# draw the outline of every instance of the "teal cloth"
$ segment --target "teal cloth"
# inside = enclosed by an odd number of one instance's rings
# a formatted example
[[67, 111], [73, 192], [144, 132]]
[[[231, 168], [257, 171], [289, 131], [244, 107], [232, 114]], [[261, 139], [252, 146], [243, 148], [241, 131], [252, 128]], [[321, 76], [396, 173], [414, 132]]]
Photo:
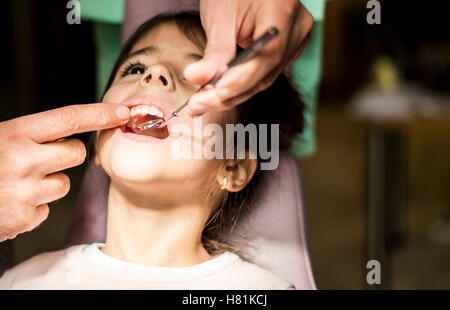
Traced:
[[292, 69], [293, 82], [298, 86], [302, 96], [302, 100], [305, 104], [305, 110], [304, 114], [305, 122], [304, 132], [294, 140], [290, 150], [292, 154], [303, 157], [314, 154], [316, 149], [315, 126], [318, 90], [321, 73], [322, 36], [322, 21], [316, 21], [311, 33], [311, 42], [303, 52], [300, 58], [294, 62]]
[[303, 157], [313, 155], [316, 150], [316, 141], [315, 128], [317, 97], [321, 73], [322, 39], [323, 23], [326, 0], [300, 0], [313, 16], [315, 23], [311, 33], [311, 39], [310, 44], [306, 47], [301, 56], [294, 63], [292, 69], [293, 81], [298, 87], [302, 95], [302, 99], [305, 104], [305, 110], [304, 114], [305, 122], [305, 127], [303, 133], [296, 138], [291, 146], [290, 151], [293, 155]]
[[300, 1], [309, 11], [314, 18], [315, 21], [323, 21], [325, 10], [325, 5], [327, 0], [300, 0]]
[[80, 4], [81, 8], [81, 16], [83, 20], [87, 20], [102, 23], [120, 24], [123, 22], [125, 10], [125, 0], [78, 0]]
[[96, 23], [94, 28], [97, 45], [96, 51], [97, 65], [97, 82], [96, 89], [98, 102], [102, 99], [110, 74], [120, 51], [121, 37], [121, 24], [100, 23]]
[[106, 85], [115, 62], [120, 52], [121, 26], [124, 19], [125, 11], [125, 0], [79, 0], [81, 11], [81, 16], [83, 20], [95, 22], [95, 26], [94, 33], [96, 42], [97, 74], [97, 83], [96, 87], [97, 97], [97, 101], [101, 101]]
[[[305, 129], [303, 133], [296, 138], [290, 150], [293, 155], [302, 157], [314, 154], [316, 149], [315, 136], [315, 119], [318, 87], [320, 79], [321, 71], [322, 39], [322, 31], [326, 0], [300, 0], [314, 17], [315, 24], [311, 33], [311, 41], [299, 59], [295, 61], [292, 68], [293, 80], [299, 88], [306, 107], [305, 114]], [[125, 0], [79, 0], [81, 7], [81, 15], [82, 19], [96, 22], [95, 33], [97, 44], [97, 57], [98, 61], [97, 74], [97, 97], [99, 101], [104, 92], [107, 81], [116, 59], [120, 51], [120, 43], [121, 35], [120, 28], [124, 18]]]

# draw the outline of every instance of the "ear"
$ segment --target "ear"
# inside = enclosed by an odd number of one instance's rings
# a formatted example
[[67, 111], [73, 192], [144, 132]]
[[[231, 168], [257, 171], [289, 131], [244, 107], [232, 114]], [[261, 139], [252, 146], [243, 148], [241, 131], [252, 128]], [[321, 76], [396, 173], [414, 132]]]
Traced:
[[232, 192], [237, 192], [241, 190], [249, 183], [253, 176], [257, 168], [258, 163], [256, 158], [249, 158], [247, 151], [245, 159], [233, 159], [225, 160], [225, 163], [222, 165], [217, 174], [217, 181], [221, 188], [224, 184], [224, 179], [226, 176], [227, 179], [224, 190]]

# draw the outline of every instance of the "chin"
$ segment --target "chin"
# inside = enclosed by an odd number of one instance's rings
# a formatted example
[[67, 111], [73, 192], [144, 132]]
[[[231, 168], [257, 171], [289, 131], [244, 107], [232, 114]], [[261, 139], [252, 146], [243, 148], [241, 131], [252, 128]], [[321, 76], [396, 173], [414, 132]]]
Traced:
[[212, 161], [203, 159], [176, 159], [172, 157], [171, 149], [166, 143], [144, 143], [126, 140], [119, 137], [106, 135], [99, 138], [98, 145], [98, 155], [102, 166], [106, 173], [110, 176], [111, 180], [135, 187], [143, 186], [145, 190], [149, 185], [153, 188], [164, 188], [178, 184], [183, 184], [187, 187], [204, 186], [203, 182], [206, 182], [205, 175], [210, 174], [215, 165], [211, 166]]
[[129, 149], [120, 148], [118, 149], [112, 149], [107, 156], [100, 156], [102, 165], [111, 178], [118, 179], [129, 182], [145, 183], [155, 181], [164, 177], [167, 173], [165, 167], [169, 165], [167, 162], [167, 157], [155, 152], [147, 152]]

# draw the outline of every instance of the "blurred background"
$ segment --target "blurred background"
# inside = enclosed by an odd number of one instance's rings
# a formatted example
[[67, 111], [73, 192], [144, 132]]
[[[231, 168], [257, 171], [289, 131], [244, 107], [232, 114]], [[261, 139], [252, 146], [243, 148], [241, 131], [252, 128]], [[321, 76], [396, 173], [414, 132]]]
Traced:
[[[369, 25], [366, 21], [366, 0], [334, 0], [327, 3], [323, 31], [323, 71], [316, 117], [317, 151], [312, 155], [302, 159], [314, 273], [318, 289], [373, 289], [366, 281], [366, 262], [374, 258], [381, 262], [382, 284], [376, 288], [397, 289], [450, 289], [450, 44], [446, 10], [435, 2], [381, 1], [381, 25]], [[26, 0], [4, 1], [0, 16], [2, 44], [0, 55], [4, 59], [0, 83], [0, 121], [66, 105], [95, 102], [99, 91], [96, 87], [95, 29], [92, 23], [84, 21], [79, 25], [67, 25], [65, 2]], [[67, 196], [51, 204], [51, 212], [47, 221], [34, 231], [20, 235], [3, 247], [11, 247], [14, 265], [40, 252], [60, 249], [69, 226], [86, 164], [66, 171], [71, 179], [71, 191]], [[75, 137], [87, 143], [88, 135], [82, 134]]]

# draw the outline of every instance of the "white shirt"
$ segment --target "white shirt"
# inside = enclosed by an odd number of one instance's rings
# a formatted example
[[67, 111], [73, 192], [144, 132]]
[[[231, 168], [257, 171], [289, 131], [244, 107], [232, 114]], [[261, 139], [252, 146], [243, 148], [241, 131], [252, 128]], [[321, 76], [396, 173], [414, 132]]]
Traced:
[[223, 290], [231, 289], [238, 290], [273, 290], [296, 289], [292, 284], [278, 276], [254, 264], [244, 261], [237, 254], [226, 252], [203, 263], [187, 267], [158, 267], [135, 264], [117, 259], [104, 254], [100, 249], [105, 244], [95, 243], [90, 245], [82, 245], [74, 246], [64, 250], [39, 254], [7, 271], [0, 280], [0, 289], [157, 289], [168, 290], [172, 289]]

